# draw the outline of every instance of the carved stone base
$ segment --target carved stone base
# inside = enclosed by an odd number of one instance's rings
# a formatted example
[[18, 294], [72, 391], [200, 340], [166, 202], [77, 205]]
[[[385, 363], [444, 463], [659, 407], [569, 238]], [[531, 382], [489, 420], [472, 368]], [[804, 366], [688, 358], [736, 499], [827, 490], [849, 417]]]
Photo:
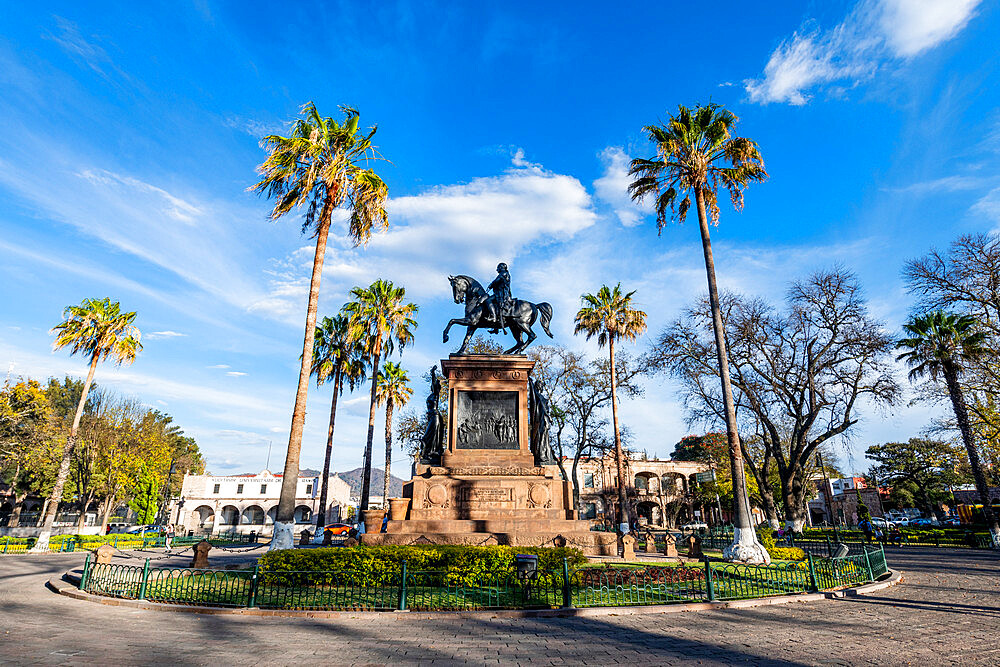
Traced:
[[413, 478], [403, 485], [403, 497], [411, 500], [407, 518], [388, 522], [386, 533], [365, 533], [364, 544], [507, 544], [515, 546], [574, 546], [593, 556], [617, 554], [616, 536], [589, 531], [589, 522], [578, 520], [572, 504], [572, 485], [563, 479], [557, 465], [538, 465], [529, 445], [528, 381], [533, 362], [520, 355], [478, 355], [465, 357], [453, 356], [441, 364], [449, 382], [449, 416], [448, 437], [441, 465], [416, 465]]

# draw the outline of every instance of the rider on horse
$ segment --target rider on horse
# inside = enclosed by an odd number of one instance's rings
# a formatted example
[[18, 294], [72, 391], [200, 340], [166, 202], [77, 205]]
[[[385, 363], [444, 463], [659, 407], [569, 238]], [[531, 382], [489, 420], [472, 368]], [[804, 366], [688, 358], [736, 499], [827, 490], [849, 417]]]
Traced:
[[500, 263], [497, 267], [498, 276], [491, 282], [488, 288], [493, 294], [493, 298], [490, 307], [495, 320], [498, 324], [499, 328], [491, 329], [491, 333], [497, 333], [499, 329], [503, 329], [505, 333], [504, 318], [512, 315], [513, 303], [510, 288], [510, 276], [506, 263]]

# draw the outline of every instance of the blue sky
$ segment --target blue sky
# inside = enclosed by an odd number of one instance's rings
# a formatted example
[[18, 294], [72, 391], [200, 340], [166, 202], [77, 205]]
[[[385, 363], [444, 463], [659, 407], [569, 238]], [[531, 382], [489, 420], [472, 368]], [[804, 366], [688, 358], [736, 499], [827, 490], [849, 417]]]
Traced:
[[[415, 379], [452, 348], [440, 343], [440, 330], [457, 311], [445, 276], [461, 272], [489, 279], [498, 260], [509, 262], [515, 296], [554, 304], [556, 343], [597, 353], [571, 333], [580, 294], [620, 280], [649, 314], [650, 332], [636, 352], [705, 288], [696, 224], [673, 226], [658, 238], [651, 215], [624, 195], [626, 162], [651, 151], [640, 130], [682, 104], [719, 101], [740, 116], [740, 132], [759, 141], [771, 179], [748, 190], [744, 213], [725, 209], [714, 237], [720, 283], [724, 288], [780, 299], [788, 281], [839, 263], [858, 273], [876, 314], [897, 329], [910, 306], [898, 274], [903, 262], [966, 232], [994, 230], [1000, 222], [1000, 121], [996, 42], [1000, 13], [978, 0], [862, 0], [858, 2], [773, 2], [766, 11], [747, 12], [745, 3], [636, 4], [611, 12], [606, 3], [349, 3], [299, 4], [183, 2], [121, 5], [5, 3], [0, 49], [0, 281], [6, 302], [0, 318], [0, 370], [36, 377], [83, 372], [83, 361], [50, 351], [49, 331], [66, 305], [107, 294], [138, 313], [146, 350], [131, 368], [101, 367], [97, 381], [167, 411], [199, 442], [216, 474], [261, 469], [273, 440], [272, 469], [283, 459], [300, 351], [311, 247], [295, 219], [269, 223], [267, 203], [245, 192], [263, 155], [258, 138], [283, 129], [302, 103], [312, 99], [327, 116], [343, 103], [360, 108], [363, 124], [378, 122], [392, 229], [360, 251], [332, 237], [323, 282], [321, 313], [335, 312], [351, 287], [381, 276], [403, 285], [421, 309], [416, 343], [401, 359]], [[647, 381], [646, 398], [621, 406], [639, 448], [665, 457], [688, 430], [669, 380]], [[902, 407], [885, 415], [866, 410], [843, 456], [847, 468], [865, 466], [859, 455], [868, 443], [914, 436], [929, 420], [927, 407]], [[361, 391], [348, 399], [339, 418], [334, 466], [344, 470], [360, 465], [368, 397]], [[328, 388], [311, 391], [302, 465], [321, 465], [329, 396]]]

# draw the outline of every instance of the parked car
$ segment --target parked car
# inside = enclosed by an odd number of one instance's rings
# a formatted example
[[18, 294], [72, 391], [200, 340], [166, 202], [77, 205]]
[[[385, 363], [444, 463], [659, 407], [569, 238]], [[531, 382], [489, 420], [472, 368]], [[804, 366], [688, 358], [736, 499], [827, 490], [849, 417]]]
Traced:
[[689, 523], [681, 526], [680, 529], [684, 531], [694, 531], [707, 530], [708, 528], [707, 523], [695, 522], [693, 523]]
[[898, 516], [893, 518], [894, 523], [899, 527], [907, 527], [910, 525], [910, 521], [909, 517], [905, 516]]
[[872, 517], [871, 522], [873, 526], [882, 530], [891, 529], [896, 527], [896, 523], [883, 517]]
[[960, 520], [958, 517], [948, 517], [942, 521], [942, 525], [952, 527], [962, 526], [961, 518]]
[[165, 527], [158, 525], [139, 525], [141, 526], [136, 526], [125, 531], [126, 534], [140, 535], [145, 534], [161, 534], [165, 532]]
[[935, 518], [918, 518], [910, 521], [909, 524], [912, 527], [928, 528], [931, 527], [939, 526], [940, 522]]
[[353, 526], [342, 523], [333, 523], [325, 526], [324, 528], [324, 532], [330, 532], [334, 536], [348, 535], [353, 528]]

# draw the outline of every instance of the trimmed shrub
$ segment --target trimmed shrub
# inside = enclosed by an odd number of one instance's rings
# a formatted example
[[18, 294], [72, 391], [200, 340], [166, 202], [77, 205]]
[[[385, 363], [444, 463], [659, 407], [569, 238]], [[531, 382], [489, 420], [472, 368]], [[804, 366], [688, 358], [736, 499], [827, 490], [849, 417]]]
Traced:
[[578, 567], [587, 561], [580, 550], [569, 548], [441, 545], [386, 546], [361, 546], [352, 547], [324, 548], [304, 550], [291, 549], [267, 552], [258, 562], [267, 582], [290, 585], [299, 585], [323, 583], [332, 584], [349, 581], [357, 585], [369, 586], [381, 584], [390, 579], [400, 571], [402, 561], [407, 561], [408, 572], [431, 571], [447, 572], [445, 579], [448, 584], [477, 585], [498, 577], [503, 578], [515, 574], [514, 557], [518, 554], [531, 554], [539, 556], [538, 567], [540, 571], [561, 570], [563, 558], [567, 558], [571, 567]]
[[767, 550], [773, 560], [801, 561], [806, 559], [806, 555], [804, 550], [796, 547], [773, 547]]

